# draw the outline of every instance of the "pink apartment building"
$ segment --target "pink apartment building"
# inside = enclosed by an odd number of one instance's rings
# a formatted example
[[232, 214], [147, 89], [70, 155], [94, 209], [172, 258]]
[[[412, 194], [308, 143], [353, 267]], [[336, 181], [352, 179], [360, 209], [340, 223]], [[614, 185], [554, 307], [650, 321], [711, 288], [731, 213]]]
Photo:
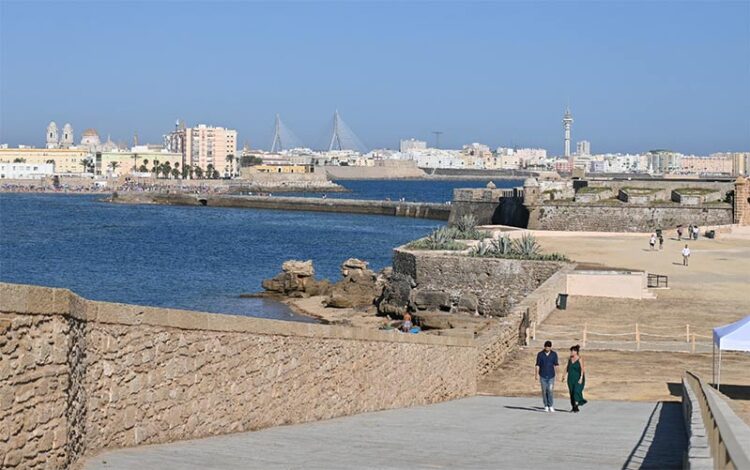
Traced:
[[[194, 127], [188, 127], [178, 124], [172, 133], [165, 135], [165, 146], [169, 151], [183, 154], [183, 165], [200, 166], [205, 172], [211, 164], [222, 176], [229, 175], [237, 166], [237, 134], [236, 130], [210, 126], [202, 124]], [[227, 158], [230, 154], [232, 157], [231, 161]]]

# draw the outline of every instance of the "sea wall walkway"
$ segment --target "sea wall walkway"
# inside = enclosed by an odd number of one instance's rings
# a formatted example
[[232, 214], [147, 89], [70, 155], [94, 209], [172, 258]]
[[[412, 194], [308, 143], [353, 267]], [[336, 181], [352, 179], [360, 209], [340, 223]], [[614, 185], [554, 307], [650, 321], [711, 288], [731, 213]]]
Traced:
[[244, 208], [275, 210], [310, 211], [395, 216], [430, 219], [448, 221], [450, 214], [451, 206], [447, 204], [418, 202], [385, 201], [381, 200], [332, 199], [299, 197], [263, 196], [237, 196], [206, 194], [132, 193], [114, 193], [111, 198], [111, 202], [137, 204], [154, 204]]

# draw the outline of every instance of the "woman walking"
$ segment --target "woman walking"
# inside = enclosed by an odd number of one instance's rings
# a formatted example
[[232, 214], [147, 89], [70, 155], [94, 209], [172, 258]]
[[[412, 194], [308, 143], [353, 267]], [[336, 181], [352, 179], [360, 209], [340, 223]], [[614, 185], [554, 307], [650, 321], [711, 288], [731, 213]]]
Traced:
[[570, 348], [570, 357], [567, 363], [565, 371], [562, 381], [565, 382], [567, 375], [567, 381], [570, 397], [572, 410], [571, 411], [575, 413], [579, 412], [579, 406], [582, 406], [588, 402], [583, 397], [583, 390], [585, 386], [585, 367], [583, 359], [580, 355], [580, 345], [575, 345]]

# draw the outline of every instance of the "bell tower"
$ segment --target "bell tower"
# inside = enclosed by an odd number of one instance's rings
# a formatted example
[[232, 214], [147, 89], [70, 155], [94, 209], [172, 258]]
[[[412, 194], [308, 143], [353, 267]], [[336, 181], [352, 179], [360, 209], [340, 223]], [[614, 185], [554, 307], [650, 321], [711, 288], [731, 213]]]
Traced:
[[46, 138], [46, 148], [50, 149], [54, 149], [59, 148], [59, 136], [58, 129], [56, 123], [52, 120], [47, 127]]

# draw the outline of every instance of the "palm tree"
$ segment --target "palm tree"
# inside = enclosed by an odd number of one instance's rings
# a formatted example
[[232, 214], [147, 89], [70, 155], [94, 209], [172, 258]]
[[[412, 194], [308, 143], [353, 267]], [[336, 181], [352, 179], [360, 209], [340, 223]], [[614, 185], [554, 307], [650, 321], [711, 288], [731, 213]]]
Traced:
[[86, 173], [89, 167], [89, 160], [87, 159], [83, 159], [79, 161], [79, 163], [83, 168], [83, 173]]
[[161, 171], [164, 177], [165, 178], [169, 178], [172, 169], [170, 163], [166, 162], [161, 165]]
[[193, 171], [191, 166], [189, 165], [182, 168], [182, 179], [185, 179], [192, 178], [192, 175]]
[[137, 170], [137, 165], [138, 155], [137, 153], [133, 153], [133, 172], [136, 172]]
[[159, 161], [155, 159], [154, 158], [153, 162], [152, 173], [156, 176], [154, 177], [158, 178], [159, 172]]
[[15, 158], [13, 161], [13, 163], [26, 163], [26, 159], [24, 158]]
[[175, 180], [176, 179], [180, 177], [180, 172], [178, 168], [176, 167], [171, 170], [172, 176]]
[[230, 175], [233, 176], [234, 176], [234, 166], [233, 164], [235, 157], [233, 154], [229, 154], [226, 156], [226, 160], [229, 162], [230, 168]]
[[[111, 175], [113, 176], [115, 171], [119, 165], [119, 163], [115, 161], [111, 161], [109, 165], [111, 169], [110, 174]], [[134, 168], [135, 170], [135, 167]]]
[[196, 165], [194, 168], [194, 172], [197, 179], [202, 179], [203, 177], [203, 171], [201, 167]]

